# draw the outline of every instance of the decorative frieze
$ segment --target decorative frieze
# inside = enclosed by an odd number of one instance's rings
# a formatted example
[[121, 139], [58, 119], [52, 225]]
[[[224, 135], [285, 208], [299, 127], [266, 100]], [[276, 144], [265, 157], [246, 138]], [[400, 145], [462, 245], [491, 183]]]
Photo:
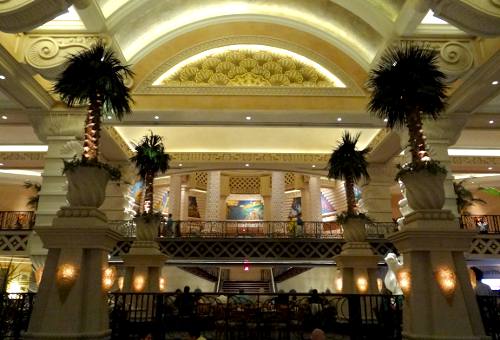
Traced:
[[317, 164], [325, 163], [328, 161], [330, 154], [288, 153], [224, 153], [220, 152], [214, 153], [178, 152], [174, 152], [169, 154], [172, 158], [172, 161], [177, 162], [241, 162], [264, 163], [272, 163], [276, 162], [287, 163], [301, 163], [310, 164], [308, 163]]

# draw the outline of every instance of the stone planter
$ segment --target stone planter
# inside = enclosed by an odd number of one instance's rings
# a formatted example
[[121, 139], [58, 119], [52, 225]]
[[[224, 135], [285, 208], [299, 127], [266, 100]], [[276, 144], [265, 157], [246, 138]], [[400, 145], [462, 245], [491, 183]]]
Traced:
[[161, 216], [155, 215], [142, 215], [134, 218], [136, 225], [136, 241], [154, 241], [158, 234], [159, 229], [161, 220]]
[[68, 191], [66, 197], [70, 207], [93, 207], [98, 208], [104, 203], [106, 187], [110, 177], [109, 172], [102, 168], [81, 166], [66, 172], [66, 176], [68, 183]]
[[406, 173], [401, 176], [401, 179], [405, 186], [405, 195], [407, 199], [409, 207], [414, 210], [442, 209], [445, 202], [445, 197], [444, 182], [446, 178], [446, 174], [442, 173], [434, 174], [424, 169], [420, 171]]
[[365, 226], [366, 222], [367, 222], [365, 218], [359, 217], [349, 217], [346, 222], [342, 224], [344, 239], [348, 242], [364, 242], [366, 239], [366, 230]]

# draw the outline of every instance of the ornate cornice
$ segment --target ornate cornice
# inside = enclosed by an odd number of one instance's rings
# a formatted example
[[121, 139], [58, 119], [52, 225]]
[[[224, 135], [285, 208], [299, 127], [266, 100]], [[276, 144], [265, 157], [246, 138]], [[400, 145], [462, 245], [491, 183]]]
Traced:
[[453, 165], [460, 166], [475, 166], [473, 165], [480, 166], [494, 166], [500, 166], [500, 157], [494, 157], [474, 156], [450, 156], [452, 167]]
[[0, 161], [43, 161], [45, 158], [46, 153], [44, 152], [0, 152]]
[[32, 67], [44, 77], [48, 79], [55, 79], [64, 68], [64, 64], [68, 56], [90, 47], [94, 43], [100, 39], [107, 43], [112, 40], [108, 37], [103, 35], [74, 34], [70, 35], [64, 34], [41, 35], [37, 34], [28, 34], [24, 40], [24, 50], [23, 55], [26, 63]]
[[35, 132], [41, 141], [46, 141], [46, 138], [50, 136], [75, 136], [78, 140], [83, 137], [85, 117], [85, 113], [81, 112], [51, 112], [47, 113], [38, 113], [28, 114]]
[[[260, 36], [231, 36], [210, 41], [196, 45], [179, 53], [162, 64], [156, 69], [151, 72], [145, 79], [140, 82], [134, 90], [135, 94], [162, 94], [211, 95], [280, 95], [323, 96], [364, 96], [363, 90], [341, 69], [329, 60], [313, 51], [297, 45], [278, 39]], [[152, 84], [162, 75], [176, 65], [189, 58], [200, 53], [214, 48], [240, 44], [253, 44], [269, 46], [285, 49], [305, 57], [324, 67], [330, 72], [338, 77], [346, 86], [346, 88], [330, 87], [312, 87], [302, 86], [298, 87], [290, 86], [221, 86], [209, 84], [198, 86], [194, 82], [187, 86], [181, 86], [175, 82], [165, 85], [160, 85], [156, 86]], [[196, 76], [196, 74], [190, 76]]]
[[132, 157], [134, 154], [120, 134], [118, 133], [114, 127], [110, 126], [104, 126], [103, 129], [108, 135], [115, 143], [126, 156], [128, 158]]
[[193, 153], [184, 152], [178, 153], [174, 152], [169, 154], [174, 162], [191, 162], [195, 163], [206, 162], [213, 162], [236, 163], [240, 162], [265, 163], [273, 162], [286, 163], [322, 164], [328, 161], [330, 154], [317, 154], [295, 153], [225, 153], [219, 152], [215, 153], [191, 152]]

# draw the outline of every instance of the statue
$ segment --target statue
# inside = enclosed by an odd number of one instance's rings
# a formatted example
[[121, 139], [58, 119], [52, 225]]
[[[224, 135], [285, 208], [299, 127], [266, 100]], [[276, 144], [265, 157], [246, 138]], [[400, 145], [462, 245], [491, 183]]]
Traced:
[[409, 207], [408, 202], [406, 196], [406, 190], [404, 186], [403, 182], [399, 181], [400, 189], [403, 196], [403, 197], [398, 203], [399, 209], [402, 216], [402, 217], [398, 218], [397, 221], [398, 226], [398, 230], [402, 230], [401, 229], [404, 223], [404, 217], [413, 212], [413, 208]]
[[388, 253], [384, 259], [387, 265], [388, 270], [384, 279], [384, 283], [387, 289], [392, 292], [393, 295], [402, 295], [403, 293], [401, 289], [397, 280], [397, 272], [402, 268], [403, 264], [402, 256], [398, 259], [395, 253]]

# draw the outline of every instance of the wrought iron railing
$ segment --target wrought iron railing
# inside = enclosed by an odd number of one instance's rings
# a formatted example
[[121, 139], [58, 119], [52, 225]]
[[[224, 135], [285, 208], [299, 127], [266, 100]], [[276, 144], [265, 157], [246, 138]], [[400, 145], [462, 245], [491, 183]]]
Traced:
[[500, 339], [500, 307], [499, 309], [500, 297], [498, 296], [477, 296], [477, 301], [484, 327], [487, 335], [491, 336], [491, 339], [496, 340]]
[[[174, 221], [170, 227], [164, 220], [157, 230], [160, 237], [191, 237], [214, 238], [249, 237], [282, 238], [330, 238], [343, 239], [343, 230], [341, 225], [336, 222], [318, 222], [306, 221], [303, 226], [297, 226], [296, 222], [284, 221]], [[371, 222], [366, 224], [367, 234], [369, 238], [383, 238], [385, 234], [393, 232], [397, 227], [396, 223], [388, 222]], [[135, 237], [135, 223], [132, 221], [111, 221], [110, 225], [127, 237]]]
[[15, 293], [17, 294], [0, 293], [0, 339], [22, 339], [22, 332], [27, 330], [32, 310], [35, 297], [35, 293]]
[[35, 218], [35, 213], [32, 211], [0, 211], [0, 229], [30, 229], [34, 226]]
[[[479, 232], [483, 232], [487, 234], [496, 234], [500, 233], [500, 215], [462, 215], [460, 218], [460, 224], [463, 229], [474, 230]], [[486, 226], [483, 228], [480, 227], [480, 223], [486, 223]]]
[[363, 295], [321, 294], [314, 297], [308, 294], [191, 294], [121, 293], [114, 293], [109, 296], [111, 311], [111, 318], [112, 339], [122, 339], [151, 333], [153, 338], [164, 339], [196, 327], [200, 328], [205, 337], [215, 339], [252, 339], [304, 338], [304, 334], [316, 328], [321, 328], [330, 334], [339, 334], [357, 338], [367, 337], [375, 339], [401, 339], [402, 297], [386, 295]]

